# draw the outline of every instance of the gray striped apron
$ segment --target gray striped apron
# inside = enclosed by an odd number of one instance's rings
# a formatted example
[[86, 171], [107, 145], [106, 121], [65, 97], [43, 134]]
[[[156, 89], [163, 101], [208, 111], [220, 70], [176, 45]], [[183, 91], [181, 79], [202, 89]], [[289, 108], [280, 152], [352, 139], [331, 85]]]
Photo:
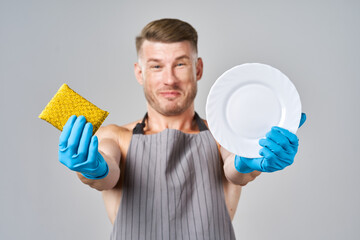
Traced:
[[126, 159], [124, 180], [122, 190], [122, 197], [111, 235], [111, 240], [161, 240], [174, 240], [178, 239], [201, 240], [215, 239], [220, 240], [230, 240], [235, 239], [234, 231], [224, 198], [220, 158], [217, 145], [206, 125], [195, 112], [195, 116], [200, 132], [196, 134], [189, 134], [173, 129], [168, 129], [152, 135], [144, 135], [145, 116], [142, 123], [138, 123], [134, 129]]

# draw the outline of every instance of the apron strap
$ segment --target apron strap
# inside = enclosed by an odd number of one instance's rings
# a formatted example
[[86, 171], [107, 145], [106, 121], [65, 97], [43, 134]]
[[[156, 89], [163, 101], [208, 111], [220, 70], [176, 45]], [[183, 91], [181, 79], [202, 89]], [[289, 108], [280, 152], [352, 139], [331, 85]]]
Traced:
[[[133, 134], [144, 134], [144, 127], [146, 126], [145, 121], [148, 117], [148, 113], [146, 113], [141, 123], [137, 123], [133, 130]], [[200, 131], [204, 131], [208, 130], [208, 128], [204, 122], [195, 111], [195, 119], [197, 123], [199, 130]]]
[[147, 120], [148, 114], [146, 111], [145, 117], [144, 115], [142, 122], [141, 123], [137, 123], [133, 130], [133, 134], [144, 134], [144, 130], [143, 130], [146, 125], [145, 122], [146, 118]]
[[208, 130], [208, 128], [204, 122], [199, 116], [196, 111], [195, 114], [195, 119], [198, 125], [199, 131], [202, 132], [200, 131], [204, 131]]

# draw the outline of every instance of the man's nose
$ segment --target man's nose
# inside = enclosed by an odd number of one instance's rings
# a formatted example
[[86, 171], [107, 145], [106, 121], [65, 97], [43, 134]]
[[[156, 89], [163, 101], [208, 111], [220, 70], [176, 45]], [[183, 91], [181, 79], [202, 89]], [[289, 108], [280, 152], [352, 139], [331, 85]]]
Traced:
[[164, 72], [164, 76], [162, 77], [164, 77], [163, 82], [164, 80], [164, 84], [168, 85], [172, 85], [176, 83], [177, 81], [177, 79], [173, 68], [171, 67], [166, 67]]

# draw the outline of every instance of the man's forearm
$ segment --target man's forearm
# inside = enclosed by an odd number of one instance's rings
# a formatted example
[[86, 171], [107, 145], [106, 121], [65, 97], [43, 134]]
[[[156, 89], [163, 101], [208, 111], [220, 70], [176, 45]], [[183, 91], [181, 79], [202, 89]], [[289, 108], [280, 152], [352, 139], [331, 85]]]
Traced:
[[254, 171], [249, 173], [241, 173], [236, 170], [234, 162], [235, 155], [234, 154], [230, 154], [232, 155], [228, 156], [224, 163], [224, 172], [227, 179], [234, 184], [244, 186], [251, 181], [252, 181], [258, 176], [262, 173], [258, 171]]
[[258, 176], [262, 173], [258, 171], [254, 171], [249, 173], [240, 173], [240, 172], [236, 170], [234, 162], [235, 158], [235, 154], [229, 152], [225, 149], [222, 146], [220, 150], [223, 158], [224, 164], [224, 172], [227, 179], [234, 184], [244, 186], [251, 181], [252, 181]]

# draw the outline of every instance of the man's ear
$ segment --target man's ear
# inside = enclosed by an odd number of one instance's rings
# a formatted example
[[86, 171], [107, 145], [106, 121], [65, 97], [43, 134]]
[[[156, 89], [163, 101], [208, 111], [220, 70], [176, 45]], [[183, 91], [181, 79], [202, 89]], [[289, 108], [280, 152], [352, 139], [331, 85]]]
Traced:
[[142, 69], [139, 63], [138, 62], [134, 64], [134, 70], [135, 76], [137, 80], [140, 85], [144, 85], [143, 84]]
[[203, 63], [202, 58], [199, 57], [197, 60], [196, 67], [196, 77], [197, 81], [201, 79], [203, 72]]

